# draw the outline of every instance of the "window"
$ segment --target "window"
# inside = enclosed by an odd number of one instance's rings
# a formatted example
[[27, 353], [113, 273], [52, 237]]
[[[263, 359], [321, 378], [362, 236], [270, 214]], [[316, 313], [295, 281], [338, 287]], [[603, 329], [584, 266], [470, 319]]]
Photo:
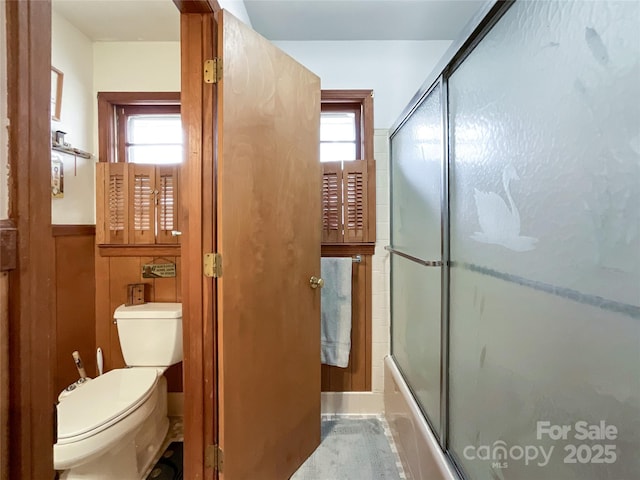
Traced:
[[99, 161], [111, 163], [131, 163], [161, 165], [180, 164], [182, 160], [182, 130], [180, 118], [180, 92], [98, 92], [98, 101]]
[[133, 105], [133, 106], [116, 106], [118, 129], [118, 161], [141, 164], [164, 165], [177, 164], [182, 162], [182, 131], [180, 113], [180, 107], [176, 105]]
[[369, 243], [375, 242], [375, 163], [373, 156], [372, 92], [368, 90], [349, 90], [341, 91], [323, 90], [322, 94], [320, 148], [323, 173], [322, 185], [323, 235], [322, 241], [326, 244]]
[[340, 104], [326, 103], [322, 105], [321, 117], [320, 148], [320, 156], [321, 162], [336, 161], [350, 161], [362, 158], [361, 151], [361, 104]]
[[155, 244], [172, 245], [179, 243], [179, 237], [173, 233], [179, 230], [179, 176], [182, 160], [182, 130], [180, 114], [180, 92], [99, 92], [98, 97], [99, 162], [96, 170], [97, 182], [97, 222], [96, 239], [99, 244], [151, 245]]

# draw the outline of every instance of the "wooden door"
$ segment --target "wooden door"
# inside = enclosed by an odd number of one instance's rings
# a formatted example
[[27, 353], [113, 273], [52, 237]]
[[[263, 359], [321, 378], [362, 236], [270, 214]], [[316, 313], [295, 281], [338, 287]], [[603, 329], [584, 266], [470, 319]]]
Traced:
[[320, 79], [225, 11], [217, 12], [218, 30], [218, 55], [223, 61], [222, 79], [218, 84], [217, 111], [217, 250], [222, 256], [222, 276], [217, 279], [218, 367], [218, 440], [224, 456], [221, 478], [232, 480], [257, 479], [286, 480], [316, 448], [320, 439], [320, 291], [310, 288], [310, 277], [320, 275], [321, 214], [321, 176], [319, 154]]

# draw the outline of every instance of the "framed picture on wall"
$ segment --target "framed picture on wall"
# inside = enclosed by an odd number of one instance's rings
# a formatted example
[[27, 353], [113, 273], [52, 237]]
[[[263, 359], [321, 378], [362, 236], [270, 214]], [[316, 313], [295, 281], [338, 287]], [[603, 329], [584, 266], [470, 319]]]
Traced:
[[52, 198], [64, 198], [64, 179], [63, 162], [61, 158], [56, 155], [52, 155], [51, 164], [51, 194]]
[[60, 121], [61, 119], [61, 104], [62, 100], [63, 78], [63, 73], [59, 70], [54, 67], [51, 67], [51, 116], [53, 120]]

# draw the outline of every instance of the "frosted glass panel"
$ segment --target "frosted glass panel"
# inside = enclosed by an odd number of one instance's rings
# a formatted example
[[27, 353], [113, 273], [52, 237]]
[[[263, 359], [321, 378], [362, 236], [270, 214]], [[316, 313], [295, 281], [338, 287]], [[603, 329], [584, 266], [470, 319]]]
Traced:
[[[401, 252], [423, 260], [441, 260], [441, 199], [443, 136], [441, 105], [441, 89], [438, 84], [429, 94], [408, 120], [391, 139], [391, 174], [392, 180], [391, 203], [391, 241], [394, 248]], [[440, 418], [440, 343], [441, 321], [441, 268], [427, 267], [393, 254], [391, 272], [392, 280], [392, 353], [410, 388], [437, 433], [441, 433]]]
[[393, 198], [392, 205], [391, 240], [394, 248], [424, 260], [441, 260], [441, 208], [442, 156], [443, 152], [442, 135], [441, 89], [438, 85], [423, 102], [391, 140], [392, 161], [391, 165], [392, 191]]
[[[451, 191], [450, 432], [450, 448], [471, 479], [632, 479], [640, 473], [640, 288], [640, 2], [568, 1], [554, 2], [516, 2], [449, 79], [449, 100], [452, 162]], [[603, 423], [618, 431], [612, 439], [582, 439], [582, 426], [597, 425], [600, 432]], [[551, 437], [544, 426], [567, 427], [565, 438]], [[526, 449], [537, 458], [527, 460], [518, 454]]]
[[395, 255], [392, 255], [392, 353], [412, 392], [438, 434], [440, 433], [440, 315], [441, 275], [440, 268], [429, 268]]

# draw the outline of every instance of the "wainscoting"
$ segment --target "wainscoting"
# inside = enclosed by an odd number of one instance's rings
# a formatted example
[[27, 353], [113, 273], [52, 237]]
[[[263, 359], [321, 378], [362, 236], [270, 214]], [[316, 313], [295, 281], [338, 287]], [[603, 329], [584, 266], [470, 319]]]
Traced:
[[95, 270], [94, 265], [95, 225], [54, 225], [52, 229], [55, 245], [55, 307], [56, 327], [54, 389], [55, 395], [78, 379], [78, 373], [72, 358], [72, 353], [75, 349], [81, 354], [88, 377], [96, 377], [95, 310]]
[[352, 257], [356, 255], [360, 255], [361, 261], [353, 263], [352, 274], [352, 314], [351, 349], [348, 367], [342, 368], [323, 364], [321, 368], [322, 392], [366, 392], [371, 391], [371, 382], [372, 326], [371, 295], [372, 260], [373, 245], [341, 245], [337, 246], [329, 245], [322, 245], [322, 257]]

